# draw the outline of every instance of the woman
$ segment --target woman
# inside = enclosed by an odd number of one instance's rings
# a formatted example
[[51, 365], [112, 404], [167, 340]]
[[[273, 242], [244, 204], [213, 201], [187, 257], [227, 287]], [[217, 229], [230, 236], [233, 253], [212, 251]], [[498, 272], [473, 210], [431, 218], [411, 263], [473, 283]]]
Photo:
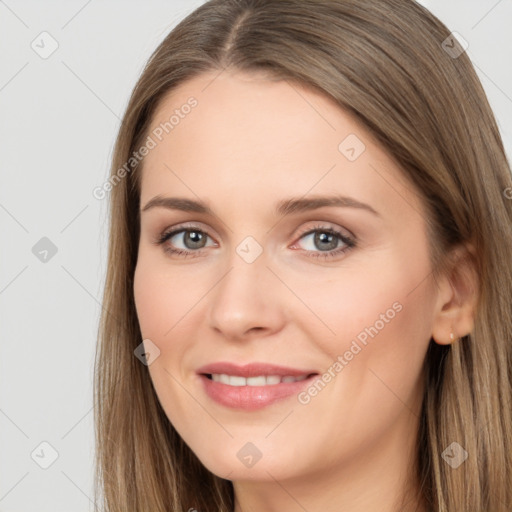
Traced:
[[118, 136], [109, 183], [111, 191], [110, 248], [96, 368], [97, 486], [107, 511], [242, 511], [246, 510], [500, 512], [512, 510], [512, 312], [511, 174], [495, 119], [480, 83], [463, 48], [438, 19], [412, 0], [213, 0], [205, 3], [177, 26], [154, 52], [133, 92]]

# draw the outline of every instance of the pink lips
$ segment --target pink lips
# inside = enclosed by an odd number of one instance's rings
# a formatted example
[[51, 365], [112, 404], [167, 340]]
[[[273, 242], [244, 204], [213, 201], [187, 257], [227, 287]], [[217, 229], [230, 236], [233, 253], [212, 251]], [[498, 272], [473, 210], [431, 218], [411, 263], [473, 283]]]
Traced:
[[[304, 370], [263, 363], [253, 363], [241, 366], [226, 362], [218, 362], [198, 368], [197, 373], [202, 381], [206, 393], [210, 398], [218, 403], [227, 407], [249, 411], [260, 409], [276, 402], [297, 394], [310, 383], [319, 374], [313, 370], [308, 369]], [[308, 376], [303, 380], [292, 382], [282, 382], [274, 385], [258, 386], [234, 386], [211, 380], [211, 374], [222, 374], [247, 378], [261, 376], [299, 377]]]

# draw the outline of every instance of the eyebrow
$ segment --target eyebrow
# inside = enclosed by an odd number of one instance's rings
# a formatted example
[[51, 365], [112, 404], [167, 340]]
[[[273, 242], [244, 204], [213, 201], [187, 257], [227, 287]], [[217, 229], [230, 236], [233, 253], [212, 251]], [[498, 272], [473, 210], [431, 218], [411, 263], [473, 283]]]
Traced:
[[[355, 208], [367, 211], [378, 217], [381, 217], [380, 213], [367, 204], [350, 197], [339, 195], [332, 195], [330, 196], [315, 196], [307, 198], [291, 198], [279, 201], [274, 208], [274, 214], [280, 216], [309, 211], [325, 207], [344, 207]], [[145, 212], [151, 209], [158, 207], [175, 210], [198, 213], [215, 216], [214, 212], [206, 203], [190, 199], [179, 197], [163, 197], [158, 195], [148, 201], [141, 211]]]

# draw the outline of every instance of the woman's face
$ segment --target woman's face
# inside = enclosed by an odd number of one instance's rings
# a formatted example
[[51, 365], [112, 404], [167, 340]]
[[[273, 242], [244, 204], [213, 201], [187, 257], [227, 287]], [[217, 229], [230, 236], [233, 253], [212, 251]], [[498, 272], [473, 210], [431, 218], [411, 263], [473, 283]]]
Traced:
[[432, 332], [436, 294], [431, 275], [425, 216], [420, 200], [397, 166], [361, 125], [321, 94], [287, 82], [270, 82], [250, 74], [203, 74], [173, 91], [160, 105], [150, 128], [141, 186], [141, 231], [134, 290], [138, 317], [146, 349], [157, 356], [148, 367], [158, 398], [172, 424], [209, 471], [231, 480], [280, 481], [360, 469], [378, 457], [386, 461], [385, 471], [391, 471], [412, 451], [422, 396], [421, 369]]

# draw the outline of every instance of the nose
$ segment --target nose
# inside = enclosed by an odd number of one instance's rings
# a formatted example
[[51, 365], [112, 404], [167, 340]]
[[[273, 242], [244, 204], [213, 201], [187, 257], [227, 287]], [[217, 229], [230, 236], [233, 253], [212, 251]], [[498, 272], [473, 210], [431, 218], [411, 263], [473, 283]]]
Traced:
[[212, 291], [210, 295], [209, 322], [212, 329], [221, 334], [227, 339], [241, 341], [257, 335], [262, 336], [268, 335], [278, 332], [284, 326], [286, 314], [284, 303], [282, 299], [286, 300], [282, 289], [283, 285], [273, 273], [267, 267], [267, 261], [262, 254], [255, 262], [248, 263], [236, 254], [231, 260], [229, 268]]

